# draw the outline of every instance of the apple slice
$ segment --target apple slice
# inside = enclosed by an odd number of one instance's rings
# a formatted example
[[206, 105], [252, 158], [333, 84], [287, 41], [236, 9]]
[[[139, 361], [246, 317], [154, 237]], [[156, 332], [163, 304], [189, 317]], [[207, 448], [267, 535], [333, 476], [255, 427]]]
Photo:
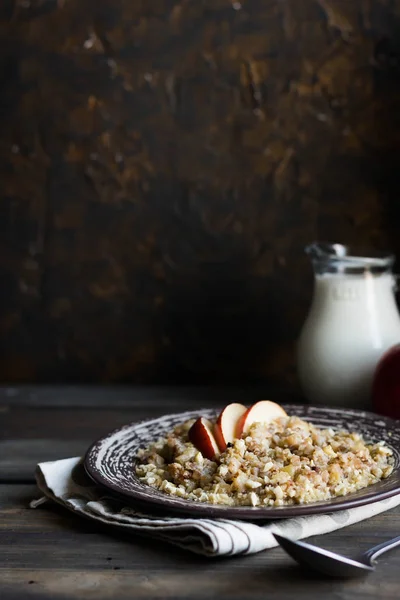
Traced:
[[256, 422], [268, 423], [280, 417], [287, 417], [287, 414], [281, 406], [271, 401], [263, 400], [252, 405], [238, 420], [236, 430], [236, 437], [240, 438], [243, 434], [247, 432], [251, 425]]
[[214, 428], [214, 436], [220, 451], [224, 452], [228, 443], [230, 443], [234, 440], [236, 436], [235, 434], [238, 421], [243, 414], [247, 412], [247, 407], [239, 403], [231, 403], [224, 408], [219, 415]]
[[189, 431], [189, 439], [197, 449], [201, 452], [203, 456], [211, 460], [213, 460], [215, 456], [219, 454], [218, 446], [214, 437], [212, 430], [212, 424], [206, 419], [200, 416], [191, 427]]

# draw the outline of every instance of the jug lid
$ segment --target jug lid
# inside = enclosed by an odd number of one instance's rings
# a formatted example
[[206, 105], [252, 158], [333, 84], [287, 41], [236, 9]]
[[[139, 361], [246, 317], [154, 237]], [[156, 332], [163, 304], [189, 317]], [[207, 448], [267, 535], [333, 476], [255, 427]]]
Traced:
[[369, 252], [365, 253], [357, 252], [353, 252], [351, 247], [340, 243], [318, 242], [314, 242], [306, 247], [305, 251], [311, 258], [315, 266], [316, 262], [321, 268], [325, 267], [325, 269], [330, 266], [338, 268], [340, 266], [344, 269], [365, 269], [381, 271], [392, 267], [394, 263], [395, 259], [394, 255], [380, 252]]

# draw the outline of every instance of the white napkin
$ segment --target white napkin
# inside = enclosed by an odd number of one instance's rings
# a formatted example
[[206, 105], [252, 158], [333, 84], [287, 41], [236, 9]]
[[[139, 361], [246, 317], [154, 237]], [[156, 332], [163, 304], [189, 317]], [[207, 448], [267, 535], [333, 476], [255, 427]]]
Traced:
[[213, 557], [255, 553], [278, 545], [272, 533], [279, 533], [298, 539], [330, 532], [374, 516], [400, 505], [400, 494], [391, 498], [363, 506], [327, 514], [264, 522], [260, 524], [235, 520], [158, 516], [144, 513], [110, 496], [94, 485], [85, 472], [80, 458], [76, 457], [57, 461], [41, 463], [37, 468], [36, 476], [38, 487], [45, 496], [31, 502], [31, 507], [35, 508], [49, 499], [82, 516], [131, 531], [133, 535], [137, 533], [168, 542], [197, 553]]

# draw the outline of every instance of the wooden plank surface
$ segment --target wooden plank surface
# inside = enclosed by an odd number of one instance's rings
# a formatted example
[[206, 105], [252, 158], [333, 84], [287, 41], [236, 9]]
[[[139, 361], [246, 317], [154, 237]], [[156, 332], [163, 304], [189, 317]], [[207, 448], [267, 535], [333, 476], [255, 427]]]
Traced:
[[[110, 598], [249, 598], [256, 600], [267, 597], [290, 599], [323, 598], [330, 599], [375, 598], [398, 599], [400, 556], [394, 552], [381, 561], [377, 572], [359, 581], [331, 581], [305, 574], [278, 548], [247, 557], [219, 560], [211, 560], [185, 552], [168, 545], [104, 528], [65, 512], [61, 507], [43, 506], [35, 510], [27, 508], [29, 500], [38, 495], [33, 485], [0, 485], [0, 594], [3, 599], [10, 592], [56, 597], [78, 597], [85, 592], [85, 597]], [[400, 528], [400, 508], [387, 515], [380, 515], [371, 520], [325, 536], [323, 542], [329, 549], [349, 553], [357, 549], [364, 549], [390, 536]], [[320, 544], [323, 539], [311, 538]]]
[[250, 403], [258, 399], [269, 398], [281, 402], [295, 402], [300, 400], [299, 394], [293, 393], [290, 387], [283, 385], [278, 386], [265, 383], [248, 386], [226, 386], [222, 387], [196, 386], [123, 386], [18, 386], [6, 386], [0, 387], [0, 406], [32, 406], [36, 409], [43, 407], [60, 408], [60, 407], [73, 408], [91, 407], [100, 408], [125, 408], [145, 411], [146, 412], [158, 410], [164, 412], [165, 405], [169, 410], [185, 410], [187, 406], [203, 406], [223, 404], [227, 402], [237, 402]]
[[[265, 599], [334, 600], [374, 599], [397, 600], [400, 596], [399, 570], [400, 566], [400, 552], [394, 551], [381, 559], [376, 572], [360, 580], [332, 581], [305, 573], [299, 568], [278, 548], [247, 557], [213, 560], [200, 557], [165, 544], [107, 528], [79, 518], [57, 506], [45, 505], [33, 510], [28, 507], [29, 501], [39, 495], [33, 483], [33, 468], [36, 457], [54, 458], [84, 447], [96, 436], [140, 414], [139, 408], [97, 408], [87, 404], [82, 409], [42, 405], [36, 408], [32, 403], [6, 403], [0, 393], [0, 441], [0, 599], [7, 600], [24, 597], [41, 599], [54, 598], [93, 598], [97, 600], [117, 598], [175, 598], [185, 600], [216, 599], [223, 600], [245, 598], [251, 600]], [[309, 539], [333, 550], [350, 554], [361, 551], [400, 532], [400, 507], [390, 512], [322, 537]], [[156, 401], [145, 409], [155, 413], [160, 408]], [[10, 474], [29, 483], [9, 482]], [[168, 412], [168, 406], [163, 405], [163, 412]]]

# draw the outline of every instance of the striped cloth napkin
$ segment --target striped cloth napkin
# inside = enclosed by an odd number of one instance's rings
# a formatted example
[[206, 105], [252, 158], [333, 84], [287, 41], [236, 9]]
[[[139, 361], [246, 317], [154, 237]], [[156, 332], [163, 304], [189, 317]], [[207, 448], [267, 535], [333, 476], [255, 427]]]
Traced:
[[76, 457], [52, 462], [41, 463], [37, 466], [36, 477], [38, 486], [44, 496], [31, 502], [30, 507], [35, 508], [47, 501], [53, 501], [84, 517], [131, 531], [133, 536], [136, 533], [171, 543], [200, 554], [213, 557], [255, 553], [278, 545], [272, 534], [276, 533], [299, 539], [330, 532], [369, 518], [398, 506], [400, 502], [400, 495], [364, 506], [327, 514], [264, 522], [257, 524], [244, 521], [166, 516], [161, 517], [145, 513], [123, 503], [96, 487], [86, 474], [80, 458]]

